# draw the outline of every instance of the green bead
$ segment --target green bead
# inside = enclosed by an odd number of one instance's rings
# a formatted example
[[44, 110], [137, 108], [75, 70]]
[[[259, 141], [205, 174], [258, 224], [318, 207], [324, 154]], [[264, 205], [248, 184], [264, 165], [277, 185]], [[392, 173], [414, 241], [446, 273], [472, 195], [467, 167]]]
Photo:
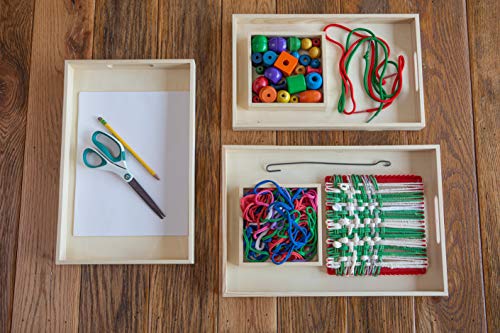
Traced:
[[251, 43], [252, 52], [266, 52], [268, 49], [268, 40], [266, 36], [261, 35], [257, 35], [253, 37]]
[[264, 66], [257, 66], [255, 69], [256, 73], [259, 74], [263, 74], [265, 70]]
[[287, 46], [289, 51], [297, 51], [299, 50], [301, 46], [301, 42], [299, 38], [295, 37], [289, 37], [287, 41]]
[[306, 83], [304, 75], [301, 74], [299, 75], [290, 76], [286, 78], [288, 90], [290, 94], [293, 94], [307, 90], [306, 89]]

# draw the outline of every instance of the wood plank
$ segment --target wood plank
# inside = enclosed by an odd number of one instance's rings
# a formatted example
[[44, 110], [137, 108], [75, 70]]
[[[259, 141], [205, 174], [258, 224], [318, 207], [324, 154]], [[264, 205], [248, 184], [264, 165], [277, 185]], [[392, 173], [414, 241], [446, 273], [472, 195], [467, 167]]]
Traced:
[[10, 329], [14, 291], [18, 227], [21, 202], [24, 150], [26, 134], [26, 117], [28, 106], [28, 97], [30, 70], [31, 36], [34, 8], [34, 1], [28, 1], [16, 3], [2, 0], [0, 4], [1, 11], [0, 16], [0, 157], [0, 198], [0, 215], [2, 222], [0, 226], [0, 284], [2, 288], [0, 295], [0, 331], [6, 332]]
[[[275, 144], [276, 133], [272, 131], [232, 131], [232, 14], [257, 13], [276, 13], [276, 0], [253, 0], [249, 1], [225, 0], [223, 4], [222, 39], [222, 66], [221, 97], [222, 101], [221, 118], [221, 138], [222, 144]], [[273, 332], [277, 330], [277, 309], [276, 298], [224, 298], [219, 295], [218, 331], [223, 332]], [[222, 278], [222, 274], [218, 275]]]
[[[150, 266], [121, 265], [117, 266], [100, 265], [98, 266], [82, 266], [79, 330], [83, 332], [140, 331], [145, 332], [148, 328], [148, 319]], [[95, 13], [93, 59], [121, 58], [136, 59], [157, 58], [157, 23], [158, 9], [156, 0], [137, 1], [96, 0]]]
[[159, 40], [161, 58], [195, 58], [197, 70], [196, 153], [195, 265], [175, 266], [153, 266], [151, 280], [150, 315], [150, 328], [151, 332], [166, 331], [211, 332], [217, 329], [218, 289], [218, 239], [220, 211], [219, 195], [220, 139], [221, 23], [221, 2], [217, 0], [206, 0], [194, 2], [178, 0], [161, 0], [159, 4]]
[[63, 2], [55, 1], [37, 1], [35, 5], [27, 119], [23, 177], [17, 260], [17, 264], [12, 324], [12, 331], [17, 332], [37, 331], [60, 332], [69, 332], [76, 331], [78, 327], [78, 305], [80, 286], [80, 266], [55, 266], [56, 229], [58, 212], [59, 160], [60, 154], [64, 71], [64, 60], [75, 58], [90, 58], [92, 48], [93, 2]]
[[447, 252], [449, 298], [415, 298], [416, 327], [417, 331], [450, 331], [481, 332], [486, 330], [484, 303], [484, 293], [481, 264], [481, 255], [477, 201], [477, 187], [474, 145], [468, 46], [465, 1], [418, 1], [417, 10], [420, 14], [421, 28], [424, 85], [427, 116], [427, 125], [424, 130], [409, 135], [409, 143], [441, 143], [445, 225]]
[[500, 289], [497, 284], [500, 279], [500, 249], [498, 245], [500, 241], [500, 193], [498, 189], [500, 184], [497, 172], [498, 168], [492, 167], [500, 165], [500, 160], [498, 132], [500, 127], [500, 122], [497, 115], [500, 104], [499, 94], [500, 86], [499, 76], [500, 66], [497, 48], [500, 43], [499, 26], [500, 7], [498, 1], [467, 1], [467, 9], [473, 102], [477, 171], [482, 253], [485, 289], [486, 313], [488, 331], [495, 332], [500, 332], [500, 317], [497, 312], [500, 307]]
[[[347, 298], [340, 297], [336, 298], [303, 297], [299, 298], [292, 297], [278, 298], [279, 324], [279, 331], [285, 332], [308, 331], [322, 331], [345, 332], [347, 329], [346, 323], [347, 307]], [[332, 145], [341, 144], [343, 140], [343, 136], [342, 132], [330, 131], [283, 131], [277, 133], [277, 140], [280, 145]], [[288, 0], [284, 1], [279, 1], [277, 10], [279, 14], [284, 14], [288, 13], [292, 14], [299, 13], [307, 14], [320, 13], [339, 13], [340, 9], [340, 1], [315, 1], [313, 2], [305, 0], [298, 1], [294, 0]]]
[[[413, 330], [414, 324], [414, 300], [410, 297], [379, 297], [377, 298], [350, 298], [348, 304], [348, 324], [349, 330], [358, 331], [364, 331], [385, 332], [389, 331], [402, 332], [408, 332]], [[392, 0], [366, 1], [355, 0], [357, 1], [342, 2], [342, 13], [390, 13], [399, 12], [410, 13], [415, 11], [414, 5], [405, 2]], [[352, 131], [350, 132], [344, 132], [344, 144], [353, 145], [392, 145], [407, 144], [407, 137], [406, 132], [400, 131], [390, 131], [368, 132]], [[393, 108], [381, 112], [396, 112]], [[376, 123], [377, 119], [372, 121]]]

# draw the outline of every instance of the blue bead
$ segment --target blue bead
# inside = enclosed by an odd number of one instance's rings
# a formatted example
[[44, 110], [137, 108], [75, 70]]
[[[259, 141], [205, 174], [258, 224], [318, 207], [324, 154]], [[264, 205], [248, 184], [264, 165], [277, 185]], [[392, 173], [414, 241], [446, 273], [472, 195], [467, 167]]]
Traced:
[[263, 59], [262, 54], [258, 52], [254, 53], [252, 53], [251, 58], [251, 59], [253, 66], [257, 66], [261, 64]]
[[299, 63], [304, 66], [308, 66], [309, 65], [311, 61], [311, 57], [308, 55], [301, 55], [299, 58]]
[[271, 86], [273, 86], [277, 91], [280, 90], [285, 90], [286, 88], [286, 81], [283, 77], [277, 84], [271, 84]]
[[276, 60], [278, 56], [274, 51], [268, 51], [264, 53], [263, 58], [263, 62], [265, 66], [272, 66]]
[[296, 51], [292, 52], [291, 51], [291, 55], [298, 59], [300, 56], [300, 54]]
[[312, 59], [310, 63], [310, 66], [313, 68], [319, 68], [321, 64], [321, 63], [319, 59]]
[[322, 77], [319, 73], [313, 72], [305, 76], [305, 78], [306, 84], [308, 89], [312, 90], [316, 90], [322, 87]]

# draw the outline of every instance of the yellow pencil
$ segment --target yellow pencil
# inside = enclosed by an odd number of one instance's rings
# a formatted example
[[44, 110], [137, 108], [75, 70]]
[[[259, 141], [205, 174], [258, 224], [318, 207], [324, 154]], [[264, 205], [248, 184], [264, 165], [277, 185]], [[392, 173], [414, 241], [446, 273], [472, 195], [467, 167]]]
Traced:
[[111, 133], [114, 137], [120, 141], [123, 145], [142, 165], [152, 176], [158, 180], [160, 180], [159, 176], [156, 173], [150, 166], [148, 166], [146, 162], [129, 146], [125, 141], [102, 117], [98, 117], [99, 122], [101, 122]]

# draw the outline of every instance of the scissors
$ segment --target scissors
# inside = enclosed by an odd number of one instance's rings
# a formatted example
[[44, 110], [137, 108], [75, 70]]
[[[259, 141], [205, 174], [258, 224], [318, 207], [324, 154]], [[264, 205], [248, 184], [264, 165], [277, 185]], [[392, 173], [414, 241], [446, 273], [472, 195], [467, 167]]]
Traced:
[[113, 136], [100, 131], [95, 131], [92, 136], [92, 141], [97, 149], [90, 147], [85, 148], [83, 152], [83, 161], [86, 167], [93, 169], [98, 169], [115, 173], [123, 180], [128, 183], [152, 210], [162, 219], [166, 216], [161, 210], [128, 169], [125, 159], [125, 150], [122, 144]]

